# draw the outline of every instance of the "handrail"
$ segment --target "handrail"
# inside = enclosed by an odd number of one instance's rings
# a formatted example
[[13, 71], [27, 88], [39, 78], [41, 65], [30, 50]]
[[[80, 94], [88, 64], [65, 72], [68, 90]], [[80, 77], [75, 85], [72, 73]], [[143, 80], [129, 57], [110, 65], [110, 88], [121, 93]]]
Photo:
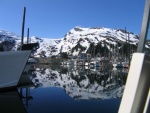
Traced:
[[150, 56], [148, 56], [145, 52], [144, 54], [145, 43], [148, 33], [149, 24], [150, 20], [150, 0], [146, 0], [144, 12], [142, 25], [140, 38], [139, 40], [137, 52], [139, 53], [134, 53], [131, 61], [131, 65], [129, 71], [127, 80], [123, 95], [120, 106], [118, 113], [149, 113], [150, 111], [150, 97], [149, 93], [150, 85], [150, 68], [149, 70], [150, 64]]
[[138, 46], [137, 52], [142, 53], [144, 52], [144, 48], [146, 39], [147, 37], [149, 24], [150, 18], [150, 14], [149, 16], [150, 10], [150, 0], [146, 0], [144, 12], [142, 25], [140, 37], [139, 41]]

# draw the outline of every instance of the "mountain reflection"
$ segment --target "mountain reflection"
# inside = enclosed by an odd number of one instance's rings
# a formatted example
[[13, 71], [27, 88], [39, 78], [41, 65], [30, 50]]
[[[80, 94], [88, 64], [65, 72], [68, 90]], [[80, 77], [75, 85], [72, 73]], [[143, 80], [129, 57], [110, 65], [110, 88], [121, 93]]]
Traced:
[[128, 69], [119, 69], [121, 70], [113, 69], [105, 69], [101, 68], [93, 69], [88, 69], [81, 67], [74, 67], [70, 68], [66, 67], [58, 68], [51, 68], [47, 66], [38, 66], [34, 72], [31, 74], [33, 75], [32, 82], [34, 83], [35, 87], [59, 87], [63, 88], [66, 93], [67, 94], [71, 97], [75, 99], [103, 99], [118, 98], [122, 97], [123, 92], [127, 76]]

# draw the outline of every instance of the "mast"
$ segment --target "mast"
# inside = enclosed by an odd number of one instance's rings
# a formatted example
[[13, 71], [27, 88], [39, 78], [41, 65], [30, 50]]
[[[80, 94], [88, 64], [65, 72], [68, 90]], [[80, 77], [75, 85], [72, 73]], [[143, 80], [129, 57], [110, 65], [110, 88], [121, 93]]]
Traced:
[[23, 18], [22, 25], [22, 29], [21, 42], [21, 50], [22, 48], [24, 36], [24, 30], [25, 20], [26, 8], [27, 7], [24, 7]]
[[110, 40], [109, 39], [111, 38], [108, 39], [109, 43], [108, 42], [109, 48], [109, 56], [108, 57], [110, 61], [110, 50], [111, 52], [110, 44]]
[[129, 65], [130, 67], [130, 45], [129, 40], [130, 42], [129, 32], [128, 34], [128, 53]]
[[27, 45], [29, 42], [29, 29], [28, 27], [27, 34]]
[[[125, 46], [126, 45], [125, 47], [127, 47], [127, 37], [126, 33], [127, 35], [126, 28], [125, 26], [125, 30], [126, 42]], [[125, 56], [125, 60], [127, 57], [127, 51], [124, 53], [126, 53]]]

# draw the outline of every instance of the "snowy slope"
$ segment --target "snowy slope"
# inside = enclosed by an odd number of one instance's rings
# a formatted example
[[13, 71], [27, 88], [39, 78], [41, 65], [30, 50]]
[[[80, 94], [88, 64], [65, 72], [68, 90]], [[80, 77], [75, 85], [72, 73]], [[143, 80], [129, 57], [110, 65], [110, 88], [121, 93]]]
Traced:
[[[16, 50], [20, 47], [21, 43], [21, 37], [11, 32], [3, 30], [0, 30], [0, 48], [1, 46], [4, 50], [5, 51]], [[45, 55], [48, 56], [52, 56], [53, 54], [53, 50], [54, 52], [57, 47], [55, 46], [60, 43], [59, 42], [62, 40], [60, 39], [52, 39], [44, 38], [40, 38], [33, 36], [31, 38], [30, 36], [29, 42], [33, 43], [35, 42], [39, 42], [40, 46], [40, 47], [37, 51], [35, 55], [35, 56], [40, 57], [41, 55], [41, 53], [42, 51], [46, 51]], [[27, 43], [27, 37], [24, 38], [24, 43]]]
[[[139, 36], [129, 32], [125, 33], [125, 31], [123, 30], [118, 29], [102, 28], [84, 28], [76, 27], [72, 29], [66, 34], [67, 35], [63, 38], [65, 39], [61, 42], [62, 44], [62, 52], [68, 52], [69, 48], [73, 48], [78, 43], [84, 47], [87, 48], [82, 52], [86, 52], [89, 47], [90, 44], [93, 43], [94, 43], [96, 46], [98, 42], [102, 42], [105, 41], [110, 44], [117, 44], [117, 41], [122, 42], [124, 42], [125, 43], [127, 39], [128, 41], [128, 37], [129, 35], [130, 44], [137, 44], [139, 39]], [[110, 48], [109, 46], [108, 48]], [[74, 52], [73, 54], [75, 54]]]
[[[91, 43], [95, 43], [93, 44], [96, 45], [100, 42], [102, 43], [102, 46], [104, 46], [104, 41], [109, 44], [106, 46], [112, 51], [112, 49], [109, 45], [110, 44], [116, 45], [119, 42], [123, 44], [128, 40], [128, 36], [129, 38], [129, 43], [134, 45], [138, 45], [137, 44], [139, 40], [139, 36], [130, 32], [126, 32], [125, 34], [125, 31], [120, 29], [100, 28], [86, 28], [76, 27], [72, 29], [64, 36], [65, 37], [61, 39], [58, 41], [60, 42], [55, 45], [55, 41], [57, 40], [54, 40], [53, 45], [52, 43], [50, 47], [46, 46], [46, 48], [44, 49], [40, 49], [43, 48], [45, 45], [48, 45], [43, 43], [41, 47], [38, 51], [39, 54], [41, 51], [41, 50], [45, 51], [46, 56], [49, 57], [57, 55], [60, 53], [66, 53], [69, 55], [78, 56], [80, 52], [84, 52], [86, 53]], [[85, 48], [85, 50], [81, 50], [81, 48], [76, 46], [80, 45]], [[79, 49], [74, 49], [75, 47]]]
[[[72, 29], [62, 38], [60, 39], [41, 38], [35, 37], [36, 36], [31, 37], [30, 42], [38, 42], [40, 43], [40, 47], [37, 51], [35, 55], [35, 56], [40, 57], [47, 57], [56, 56], [60, 54], [58, 53], [66, 53], [69, 55], [77, 56], [79, 53], [80, 52], [87, 52], [88, 49], [91, 43], [92, 43], [95, 45], [97, 45], [100, 41], [103, 47], [105, 41], [107, 44], [107, 48], [109, 48], [111, 52], [113, 50], [109, 44], [116, 45], [119, 41], [119, 43], [124, 44], [128, 38], [129, 36], [129, 43], [134, 45], [138, 45], [137, 44], [139, 40], [139, 36], [130, 32], [125, 32], [125, 30], [118, 29], [104, 28], [86, 28], [76, 27]], [[1, 30], [0, 31], [0, 42], [1, 44], [5, 41], [13, 41], [13, 43], [9, 49], [6, 49], [9, 44], [5, 44], [5, 48], [4, 50], [17, 50], [17, 49], [20, 45], [21, 42], [20, 37], [13, 33], [7, 31]], [[26, 43], [26, 38], [25, 36], [24, 43]], [[4, 45], [0, 45], [0, 47], [4, 46]], [[85, 48], [83, 51], [81, 48]]]

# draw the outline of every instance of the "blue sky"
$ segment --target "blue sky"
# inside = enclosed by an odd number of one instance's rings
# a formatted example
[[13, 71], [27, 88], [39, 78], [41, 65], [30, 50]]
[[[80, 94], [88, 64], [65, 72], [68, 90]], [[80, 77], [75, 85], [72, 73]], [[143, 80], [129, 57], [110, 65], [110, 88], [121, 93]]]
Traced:
[[0, 0], [0, 29], [2, 29], [10, 31], [15, 33], [21, 36], [22, 21], [23, 11], [24, 6], [26, 6], [26, 12], [25, 31], [25, 35], [26, 37], [27, 28], [30, 28], [30, 36], [34, 36], [46, 38], [62, 38], [68, 31], [76, 26], [87, 27], [100, 27], [115, 28], [119, 28], [123, 29], [126, 27], [127, 30], [134, 33], [139, 34], [140, 34], [144, 8], [145, 4], [145, 0]]

